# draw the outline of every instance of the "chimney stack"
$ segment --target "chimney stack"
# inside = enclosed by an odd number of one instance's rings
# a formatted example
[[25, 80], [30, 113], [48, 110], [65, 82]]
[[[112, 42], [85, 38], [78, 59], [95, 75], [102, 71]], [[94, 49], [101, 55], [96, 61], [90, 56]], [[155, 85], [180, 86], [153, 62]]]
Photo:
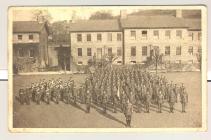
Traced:
[[75, 23], [76, 17], [76, 13], [75, 9], [72, 13], [72, 21], [70, 22]]
[[127, 18], [127, 10], [125, 9], [123, 10], [121, 10], [120, 13], [120, 18], [123, 19]]
[[178, 18], [182, 18], [182, 10], [181, 9], [177, 9], [176, 12], [176, 17]]

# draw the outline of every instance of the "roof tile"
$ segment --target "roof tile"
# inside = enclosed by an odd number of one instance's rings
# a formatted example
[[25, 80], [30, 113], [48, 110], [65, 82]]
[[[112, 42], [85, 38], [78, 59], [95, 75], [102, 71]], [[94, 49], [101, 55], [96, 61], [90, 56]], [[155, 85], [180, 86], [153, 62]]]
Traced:
[[41, 31], [43, 26], [44, 26], [44, 23], [39, 23], [36, 21], [16, 21], [14, 22], [13, 23], [13, 32], [16, 33], [22, 33], [35, 32], [39, 32]]
[[78, 20], [73, 23], [70, 24], [70, 31], [74, 32], [75, 31], [119, 31], [120, 29], [119, 23], [117, 19], [106, 19], [104, 20]]

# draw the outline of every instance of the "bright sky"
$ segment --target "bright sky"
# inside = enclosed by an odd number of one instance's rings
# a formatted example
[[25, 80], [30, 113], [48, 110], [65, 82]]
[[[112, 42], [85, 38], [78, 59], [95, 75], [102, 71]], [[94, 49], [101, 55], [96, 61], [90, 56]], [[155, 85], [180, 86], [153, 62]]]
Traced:
[[[36, 10], [47, 10], [53, 18], [52, 21], [71, 20], [72, 16], [72, 15], [75, 11], [76, 18], [77, 17], [81, 19], [87, 19], [91, 16], [90, 15], [97, 11], [106, 11], [112, 13], [114, 16], [119, 15], [121, 10], [126, 10], [127, 12], [127, 14], [141, 10], [150, 10], [154, 9], [165, 10], [185, 9], [189, 9], [189, 10], [193, 9], [193, 7], [191, 6], [68, 6], [56, 7], [52, 7], [48, 6], [50, 7], [14, 7], [10, 8], [11, 12], [12, 14], [13, 12], [13, 20], [16, 21], [23, 21], [36, 20], [34, 19], [33, 18], [33, 11]], [[195, 11], [197, 9], [201, 9], [201, 7], [199, 6], [194, 6]]]
[[139, 10], [135, 7], [131, 8], [117, 7], [92, 7], [83, 6], [79, 7], [53, 7], [31, 8], [25, 7], [21, 9], [20, 7], [18, 8], [13, 9], [13, 20], [16, 21], [24, 21], [33, 20], [33, 11], [37, 9], [38, 10], [47, 10], [53, 18], [52, 21], [69, 20], [71, 20], [72, 16], [73, 13], [75, 12], [76, 17], [78, 17], [82, 19], [87, 19], [91, 16], [90, 15], [97, 11], [104, 11], [112, 13], [114, 16], [119, 15], [121, 10], [126, 9], [127, 9], [127, 13], [138, 11]]

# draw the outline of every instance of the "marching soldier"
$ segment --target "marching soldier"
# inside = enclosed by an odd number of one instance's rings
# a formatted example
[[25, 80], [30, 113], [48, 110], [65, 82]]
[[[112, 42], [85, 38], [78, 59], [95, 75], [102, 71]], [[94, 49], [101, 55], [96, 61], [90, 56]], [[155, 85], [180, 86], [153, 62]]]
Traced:
[[41, 96], [42, 96], [39, 88], [37, 87], [35, 95], [35, 102], [39, 105], [40, 104]]
[[102, 89], [97, 91], [99, 91], [98, 94], [99, 92], [97, 99], [98, 105], [101, 105], [99, 106], [103, 107], [103, 94], [105, 91], [103, 89], [102, 84], [100, 89]]
[[113, 113], [117, 113], [118, 97], [117, 96], [118, 93], [116, 92], [118, 92], [116, 86], [115, 88], [114, 86], [112, 95], [113, 107]]
[[[188, 100], [188, 96], [183, 85], [179, 89], [171, 80], [171, 84], [167, 84], [166, 78], [163, 76], [154, 75], [149, 73], [150, 72], [142, 71], [137, 67], [131, 67], [133, 68], [125, 67], [121, 69], [113, 67], [107, 67], [96, 70], [94, 74], [88, 78], [86, 78], [85, 83], [81, 87], [76, 89], [75, 85], [73, 80], [64, 81], [63, 82], [61, 78], [49, 80], [48, 83], [45, 79], [41, 79], [39, 82], [30, 84], [32, 86], [25, 89], [20, 89], [19, 92], [20, 103], [22, 104], [26, 103], [29, 104], [32, 95], [32, 100], [39, 104], [40, 104], [42, 99], [46, 104], [50, 103], [50, 98], [58, 104], [61, 96], [61, 99], [66, 103], [71, 103], [71, 99], [75, 105], [79, 96], [81, 103], [85, 103], [87, 112], [88, 114], [90, 111], [91, 103], [96, 104], [103, 108], [103, 112], [106, 113], [107, 107], [111, 103], [114, 114], [117, 112], [119, 101], [120, 103], [120, 107], [123, 113], [127, 114], [128, 108], [128, 99], [131, 104], [135, 104], [137, 108], [137, 112], [141, 112], [142, 103], [143, 105], [144, 103], [146, 112], [149, 113], [151, 103], [156, 103], [158, 107], [158, 112], [161, 113], [162, 111], [162, 105], [165, 98], [169, 104], [170, 108], [170, 113], [173, 113], [174, 109], [174, 105], [177, 101], [177, 96], [180, 100], [182, 107], [182, 113], [184, 113]], [[127, 126], [130, 126], [129, 119], [128, 115], [126, 115]]]
[[170, 88], [170, 84], [167, 84], [165, 90], [165, 94], [164, 98], [167, 100], [169, 98], [170, 90], [171, 92]]
[[131, 122], [133, 110], [133, 105], [129, 100], [128, 98], [127, 102], [124, 114], [126, 119], [126, 127], [131, 127]]
[[187, 112], [185, 110], [186, 105], [188, 102], [188, 95], [185, 89], [185, 87], [182, 93], [181, 91], [180, 99], [181, 97], [180, 101], [182, 106], [182, 113], [183, 113]]
[[158, 102], [157, 100], [158, 104], [158, 112], [161, 113], [162, 113], [162, 105], [164, 101], [164, 96], [161, 90], [160, 90], [158, 94], [158, 98], [157, 96]]
[[108, 98], [105, 91], [103, 93], [103, 102], [102, 100], [103, 104], [103, 113], [106, 114], [107, 108], [107, 104]]
[[44, 101], [42, 100], [44, 100], [45, 91], [44, 82], [41, 83], [40, 92], [40, 96], [41, 94], [40, 100]]
[[35, 101], [35, 98], [36, 88], [34, 83], [32, 83], [31, 86], [32, 90], [31, 88], [32, 94], [32, 101]]
[[23, 105], [25, 103], [25, 99], [24, 90], [21, 88], [19, 91], [19, 95], [20, 103]]
[[86, 98], [86, 107], [87, 113], [90, 113], [91, 103], [92, 101], [90, 100], [92, 100], [90, 91], [88, 90], [90, 89], [87, 89]]
[[184, 84], [183, 82], [182, 85], [180, 88], [181, 92], [182, 91], [185, 89]]
[[71, 86], [71, 82], [69, 81], [67, 84], [67, 90], [66, 88], [67, 92], [67, 103], [70, 104], [71, 104], [72, 92]]
[[170, 94], [168, 98], [168, 100], [170, 108], [170, 113], [174, 113], [174, 105], [176, 101], [176, 96], [173, 90], [174, 89], [171, 89]]
[[50, 94], [50, 90], [48, 86], [47, 85], [45, 93], [44, 100], [47, 104], [50, 104], [50, 97], [51, 99]]
[[54, 92], [54, 96], [56, 104], [59, 104], [60, 94], [60, 87], [61, 86], [57, 85]]
[[176, 83], [173, 89], [176, 97], [176, 102], [177, 104], [178, 92], [177, 85]]
[[67, 104], [71, 104], [71, 93], [70, 84], [68, 82], [65, 88], [66, 96], [67, 96], [66, 99], [67, 97], [66, 101], [67, 99]]
[[59, 91], [60, 98], [58, 99], [60, 100], [64, 99], [65, 94], [64, 96], [65, 92], [64, 94], [64, 86], [62, 80], [59, 87], [60, 90]]
[[140, 93], [136, 93], [135, 98], [136, 102], [135, 100], [136, 103], [137, 111], [137, 113], [141, 113], [141, 98]]
[[25, 90], [25, 101], [28, 106], [30, 104], [31, 94], [31, 89], [28, 85], [27, 88]]
[[[83, 85], [82, 88], [82, 98], [81, 96], [82, 103], [85, 103], [86, 92], [85, 85]], [[93, 93], [93, 90], [91, 90], [91, 93], [89, 90], [91, 97]], [[93, 99], [92, 96], [91, 98]]]
[[77, 95], [75, 90], [74, 83], [73, 83], [71, 88], [73, 100], [73, 102], [76, 106], [77, 102]]
[[121, 104], [121, 111], [124, 112], [126, 107], [125, 108], [127, 101], [127, 97], [124, 91], [125, 90], [122, 90], [121, 99], [120, 97], [121, 102], [120, 100]]
[[146, 109], [146, 113], [149, 113], [150, 105], [151, 100], [151, 96], [148, 90], [145, 95], [145, 103]]

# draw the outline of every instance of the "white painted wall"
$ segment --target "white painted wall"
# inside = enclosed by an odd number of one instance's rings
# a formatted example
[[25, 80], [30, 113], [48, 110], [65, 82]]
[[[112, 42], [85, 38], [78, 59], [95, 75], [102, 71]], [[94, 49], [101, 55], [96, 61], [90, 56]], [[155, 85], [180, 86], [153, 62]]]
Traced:
[[[117, 41], [117, 33], [122, 33], [120, 32], [83, 32], [78, 33], [71, 33], [71, 53], [73, 57], [73, 61], [77, 63], [82, 61], [83, 65], [87, 65], [88, 60], [93, 58], [94, 54], [98, 55], [97, 54], [97, 48], [102, 48], [102, 55], [107, 54], [108, 50], [108, 48], [112, 48], [112, 52], [113, 54], [117, 54], [117, 48], [120, 47], [122, 48], [122, 41]], [[87, 48], [91, 48], [92, 50], [92, 56], [87, 56]], [[82, 42], [78, 42], [77, 39], [77, 34], [82, 34]], [[97, 41], [97, 35], [98, 33], [102, 34], [102, 41]], [[82, 48], [82, 56], [78, 56], [78, 48]], [[111, 33], [112, 35], [112, 41], [108, 41], [108, 33]], [[91, 41], [87, 41], [87, 34], [91, 34]], [[120, 57], [113, 63], [115, 63], [118, 61], [122, 61], [122, 58]]]
[[[39, 43], [40, 41], [39, 37], [39, 33], [14, 33], [13, 36], [13, 43]], [[18, 40], [18, 35], [22, 35], [22, 40]], [[29, 35], [33, 35], [33, 40], [29, 40]]]

